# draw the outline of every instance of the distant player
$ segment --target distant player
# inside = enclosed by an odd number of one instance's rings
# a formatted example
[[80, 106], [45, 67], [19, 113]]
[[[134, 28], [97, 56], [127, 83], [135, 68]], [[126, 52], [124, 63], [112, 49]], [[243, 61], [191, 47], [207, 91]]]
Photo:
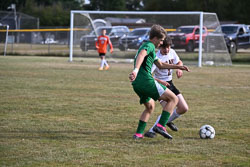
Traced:
[[166, 35], [164, 28], [158, 25], [152, 25], [149, 35], [149, 41], [141, 45], [135, 57], [134, 62], [134, 70], [129, 74], [129, 78], [132, 83], [133, 88], [136, 93], [140, 99], [140, 104], [144, 104], [145, 109], [141, 115], [138, 126], [136, 132], [133, 137], [135, 139], [142, 139], [145, 128], [151, 114], [154, 110], [155, 106], [155, 100], [163, 100], [168, 102], [163, 108], [160, 120], [154, 127], [154, 131], [160, 134], [166, 138], [172, 139], [172, 136], [168, 134], [165, 128], [167, 122], [170, 116], [178, 102], [178, 99], [175, 94], [164, 86], [165, 85], [160, 84], [152, 77], [151, 70], [153, 63], [159, 68], [170, 69], [170, 68], [175, 69], [179, 69], [189, 71], [188, 67], [181, 65], [176, 65], [172, 64], [164, 63], [157, 59], [155, 53], [155, 47], [159, 47], [163, 42]]
[[[99, 70], [104, 70], [102, 69], [108, 70], [109, 68], [109, 66], [105, 58], [105, 56], [107, 51], [107, 47], [109, 44], [110, 48], [110, 53], [114, 52], [113, 51], [113, 47], [109, 37], [106, 34], [106, 29], [102, 29], [102, 35], [99, 36], [96, 42], [96, 47], [98, 52], [101, 59], [101, 64], [99, 68]], [[104, 67], [105, 64], [105, 69]]]
[[[157, 66], [153, 65], [151, 73], [155, 72], [154, 73], [154, 77], [157, 81], [158, 82], [166, 86], [177, 96], [179, 100], [177, 104], [177, 108], [175, 108], [173, 112], [168, 121], [167, 125], [170, 129], [174, 131], [178, 131], [178, 128], [174, 125], [173, 121], [179, 117], [181, 115], [187, 112], [188, 110], [188, 106], [183, 96], [180, 92], [175, 86], [172, 81], [172, 74], [173, 70], [169, 69], [159, 69]], [[160, 61], [165, 62], [170, 64], [183, 65], [182, 61], [181, 61], [176, 53], [172, 48], [171, 50], [172, 41], [171, 39], [168, 35], [164, 40], [162, 46], [161, 44], [160, 49], [156, 54], [157, 57]], [[161, 115], [160, 115], [155, 123], [155, 124], [149, 131], [144, 134], [144, 136], [152, 138], [156, 136], [156, 134], [153, 129], [154, 126], [159, 122]], [[177, 78], [181, 78], [183, 74], [183, 71], [177, 69], [176, 73], [177, 77]], [[164, 107], [167, 103], [164, 101], [160, 101], [161, 105]]]

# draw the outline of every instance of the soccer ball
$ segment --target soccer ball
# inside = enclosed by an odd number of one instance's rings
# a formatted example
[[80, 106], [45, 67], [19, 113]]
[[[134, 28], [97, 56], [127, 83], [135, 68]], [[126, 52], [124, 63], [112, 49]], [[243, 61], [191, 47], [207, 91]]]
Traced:
[[209, 125], [203, 125], [200, 129], [199, 134], [201, 139], [213, 139], [215, 136], [215, 131], [213, 127]]

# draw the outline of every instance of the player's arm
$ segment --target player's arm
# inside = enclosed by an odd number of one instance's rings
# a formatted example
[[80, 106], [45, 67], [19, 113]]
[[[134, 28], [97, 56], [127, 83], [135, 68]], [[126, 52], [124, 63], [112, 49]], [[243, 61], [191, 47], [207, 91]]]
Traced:
[[129, 74], [129, 78], [132, 83], [136, 78], [136, 77], [141, 65], [142, 64], [144, 59], [147, 54], [147, 51], [143, 49], [144, 50], [141, 50], [136, 59], [135, 67], [133, 71]]
[[188, 67], [183, 65], [180, 65], [170, 64], [162, 62], [158, 59], [159, 60], [157, 60], [153, 63], [160, 69], [177, 69], [184, 70], [189, 72], [190, 71]]
[[97, 38], [97, 40], [95, 44], [96, 48], [99, 49], [99, 38]]
[[114, 52], [113, 51], [113, 48], [110, 38], [108, 38], [108, 43], [110, 47], [110, 53]]
[[[183, 74], [183, 71], [178, 69], [176, 71], [177, 78], [181, 78]], [[183, 65], [183, 63], [180, 59], [179, 61], [176, 65], [184, 66]]]
[[[159, 83], [160, 83], [165, 86], [170, 86], [168, 82], [155, 78], [154, 79]], [[151, 71], [153, 77], [153, 74], [156, 68], [156, 65], [153, 64]]]

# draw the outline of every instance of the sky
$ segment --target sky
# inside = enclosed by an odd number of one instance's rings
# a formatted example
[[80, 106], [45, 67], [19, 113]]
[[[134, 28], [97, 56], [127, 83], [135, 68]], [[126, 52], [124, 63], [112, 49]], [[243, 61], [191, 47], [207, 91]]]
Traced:
[[85, 0], [85, 4], [89, 4], [90, 2], [90, 0]]

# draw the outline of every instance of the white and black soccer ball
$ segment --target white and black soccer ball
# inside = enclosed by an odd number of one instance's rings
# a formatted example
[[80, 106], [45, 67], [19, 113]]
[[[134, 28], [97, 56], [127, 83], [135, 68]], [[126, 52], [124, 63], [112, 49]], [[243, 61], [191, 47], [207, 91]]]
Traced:
[[215, 130], [212, 126], [208, 125], [203, 125], [200, 129], [199, 134], [201, 139], [213, 139], [215, 136]]

